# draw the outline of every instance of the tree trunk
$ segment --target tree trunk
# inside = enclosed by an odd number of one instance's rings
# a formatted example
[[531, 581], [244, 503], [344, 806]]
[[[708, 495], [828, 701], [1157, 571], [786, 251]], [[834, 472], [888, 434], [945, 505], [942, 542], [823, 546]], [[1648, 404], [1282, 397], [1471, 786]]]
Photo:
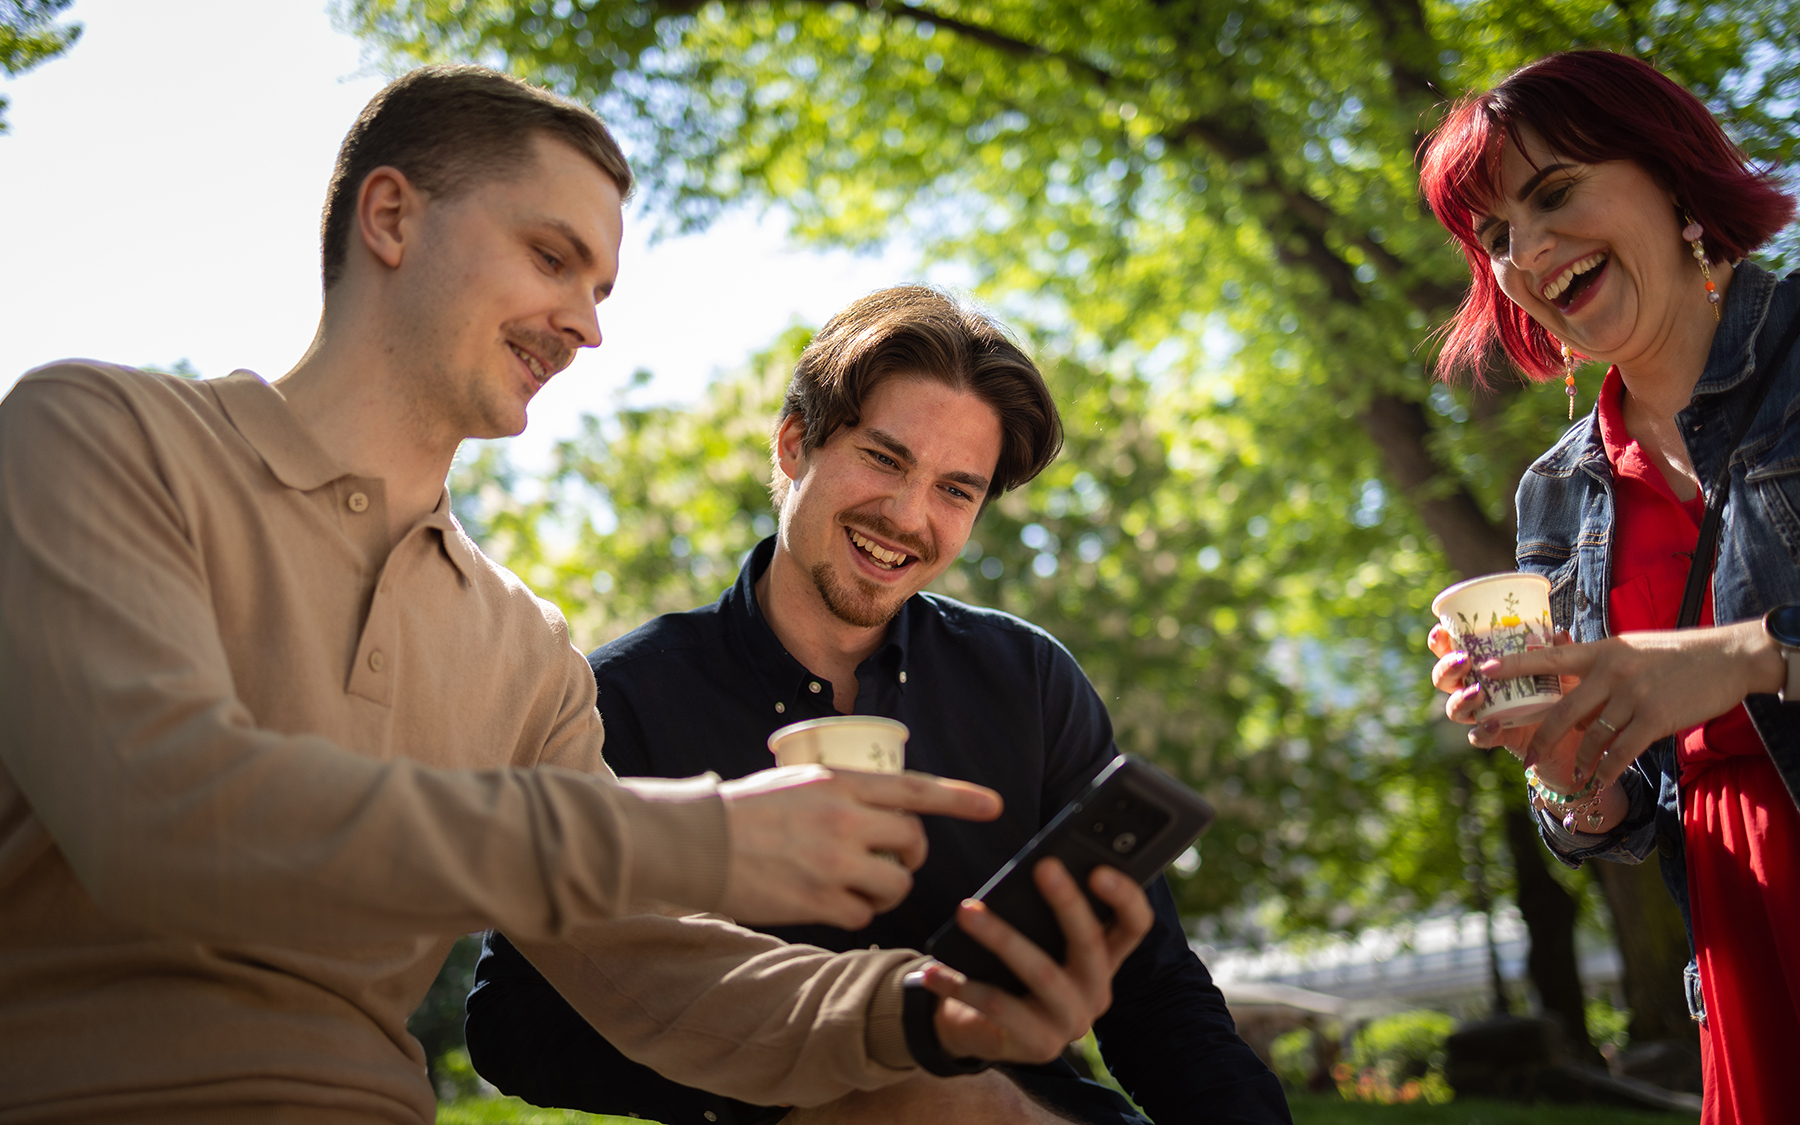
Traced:
[[1690, 949], [1679, 910], [1663, 882], [1655, 859], [1636, 865], [1600, 862], [1589, 865], [1606, 894], [1623, 963], [1623, 980], [1626, 1003], [1632, 1012], [1629, 1034], [1634, 1043], [1677, 1038], [1697, 1043], [1697, 1029], [1687, 1011], [1682, 980]]
[[1585, 1001], [1575, 953], [1574, 933], [1577, 910], [1575, 899], [1560, 885], [1547, 867], [1541, 843], [1528, 808], [1508, 807], [1504, 814], [1504, 828], [1514, 861], [1518, 903], [1531, 937], [1527, 969], [1544, 1011], [1560, 1019], [1574, 1057], [1583, 1063], [1604, 1067], [1605, 1061], [1589, 1038], [1585, 1017]]

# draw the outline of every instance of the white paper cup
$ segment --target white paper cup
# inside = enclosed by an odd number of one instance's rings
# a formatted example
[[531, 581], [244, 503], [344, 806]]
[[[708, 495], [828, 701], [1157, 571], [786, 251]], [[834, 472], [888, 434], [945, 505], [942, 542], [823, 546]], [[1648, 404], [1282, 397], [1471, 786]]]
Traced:
[[[1505, 572], [1470, 579], [1443, 590], [1433, 601], [1432, 608], [1444, 627], [1453, 635], [1457, 649], [1468, 655], [1472, 669], [1490, 659], [1550, 647], [1555, 633], [1549, 606], [1550, 581], [1539, 574]], [[1527, 725], [1561, 698], [1560, 678], [1554, 674], [1493, 681], [1476, 675], [1484, 690], [1484, 701], [1474, 715], [1477, 723], [1498, 717], [1503, 728]]]
[[808, 720], [784, 726], [769, 736], [768, 744], [779, 765], [821, 764], [829, 767], [883, 773], [900, 773], [904, 768], [904, 748], [910, 733], [906, 725], [896, 720], [876, 716], [848, 715]]

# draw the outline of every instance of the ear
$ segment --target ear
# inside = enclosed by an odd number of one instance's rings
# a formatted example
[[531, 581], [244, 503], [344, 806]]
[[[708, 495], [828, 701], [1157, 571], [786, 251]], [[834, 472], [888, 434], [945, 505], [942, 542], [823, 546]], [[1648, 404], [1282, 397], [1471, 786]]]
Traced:
[[792, 413], [782, 420], [775, 436], [776, 463], [780, 471], [791, 481], [799, 481], [806, 471], [806, 456], [803, 450], [804, 421], [798, 413]]
[[417, 215], [422, 206], [422, 197], [401, 171], [389, 165], [373, 169], [364, 179], [357, 196], [357, 227], [363, 246], [378, 260], [392, 270], [401, 264], [410, 220]]

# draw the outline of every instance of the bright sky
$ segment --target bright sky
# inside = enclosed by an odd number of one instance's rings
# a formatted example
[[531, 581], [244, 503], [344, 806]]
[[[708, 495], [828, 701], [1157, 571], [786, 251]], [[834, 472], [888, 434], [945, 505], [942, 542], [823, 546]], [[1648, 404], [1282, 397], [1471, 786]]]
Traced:
[[[0, 392], [33, 366], [71, 355], [134, 364], [171, 365], [185, 357], [208, 378], [245, 366], [273, 380], [298, 360], [314, 331], [319, 310], [317, 222], [336, 147], [360, 108], [381, 85], [353, 39], [332, 29], [323, 0], [79, 0], [67, 14], [87, 27], [72, 52], [0, 87], [10, 100], [10, 134], [0, 135], [0, 215], [7, 216], [0, 263]], [[538, 395], [526, 435], [514, 441], [514, 458], [525, 466], [542, 465], [553, 440], [574, 433], [580, 412], [608, 410], [615, 390], [638, 367], [656, 372], [651, 398], [692, 399], [715, 372], [739, 363], [794, 321], [815, 324], [868, 290], [917, 277], [917, 254], [895, 250], [880, 258], [788, 250], [780, 220], [739, 213], [700, 235], [648, 245], [648, 224], [628, 211], [619, 287], [600, 312], [605, 344], [583, 356]]]

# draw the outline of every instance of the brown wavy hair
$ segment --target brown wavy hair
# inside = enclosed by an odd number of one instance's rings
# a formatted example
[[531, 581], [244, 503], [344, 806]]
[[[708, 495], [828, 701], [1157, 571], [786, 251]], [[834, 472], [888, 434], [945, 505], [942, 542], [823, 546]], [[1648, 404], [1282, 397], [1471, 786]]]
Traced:
[[[787, 390], [775, 429], [797, 414], [803, 421], [802, 450], [812, 453], [840, 429], [859, 424], [862, 401], [881, 383], [895, 377], [927, 377], [976, 396], [996, 411], [1002, 429], [1002, 450], [984, 503], [1034, 478], [1057, 457], [1062, 445], [1061, 420], [1041, 371], [998, 322], [975, 307], [930, 286], [901, 286], [880, 290], [858, 300], [831, 318], [804, 349]], [[790, 483], [777, 464], [770, 487], [776, 505], [783, 503]]]

